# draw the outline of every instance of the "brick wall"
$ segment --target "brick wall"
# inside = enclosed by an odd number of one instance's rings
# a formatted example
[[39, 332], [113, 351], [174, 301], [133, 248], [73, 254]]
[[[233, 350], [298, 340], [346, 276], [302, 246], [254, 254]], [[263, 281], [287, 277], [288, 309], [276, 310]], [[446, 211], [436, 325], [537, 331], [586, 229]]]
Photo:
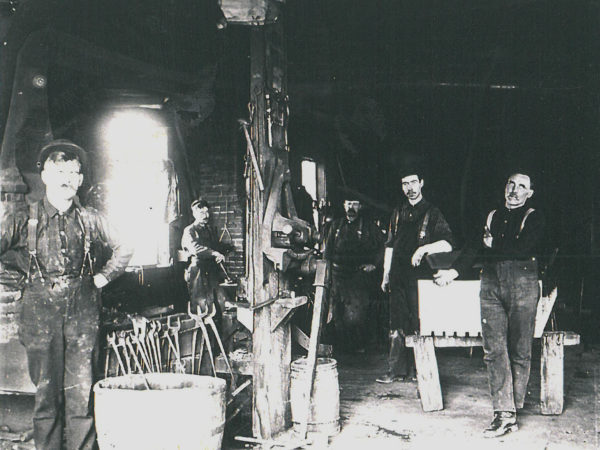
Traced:
[[[238, 160], [239, 156], [233, 151], [224, 150], [220, 152], [213, 152], [205, 158], [198, 165], [199, 194], [211, 204], [211, 223], [216, 228], [218, 236], [222, 238], [222, 242], [234, 245], [235, 251], [227, 254], [224, 266], [232, 276], [243, 276], [245, 272], [244, 254], [245, 238], [244, 231], [245, 209], [245, 200], [243, 192], [243, 168]], [[225, 225], [230, 234], [225, 229]]]

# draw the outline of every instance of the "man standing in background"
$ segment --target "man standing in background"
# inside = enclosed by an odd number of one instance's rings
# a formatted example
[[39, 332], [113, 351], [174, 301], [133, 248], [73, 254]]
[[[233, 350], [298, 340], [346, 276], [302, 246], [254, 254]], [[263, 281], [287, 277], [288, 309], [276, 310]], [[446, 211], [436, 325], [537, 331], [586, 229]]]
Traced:
[[331, 263], [332, 282], [330, 311], [332, 311], [336, 340], [336, 347], [343, 352], [364, 352], [366, 344], [372, 340], [375, 330], [369, 327], [368, 313], [377, 294], [377, 285], [373, 277], [377, 264], [380, 263], [383, 244], [383, 234], [374, 222], [363, 216], [361, 201], [354, 199], [345, 199], [344, 204], [345, 217], [334, 220], [330, 227], [325, 240], [325, 259]]

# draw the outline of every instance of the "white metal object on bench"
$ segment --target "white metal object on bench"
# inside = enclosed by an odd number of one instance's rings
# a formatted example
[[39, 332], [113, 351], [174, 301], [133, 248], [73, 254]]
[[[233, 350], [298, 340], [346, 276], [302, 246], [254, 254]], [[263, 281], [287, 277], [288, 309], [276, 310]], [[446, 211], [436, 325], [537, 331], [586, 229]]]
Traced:
[[[422, 335], [445, 336], [476, 336], [481, 335], [481, 323], [479, 294], [480, 288], [480, 280], [456, 281], [444, 287], [437, 286], [430, 280], [418, 280], [420, 333]], [[548, 297], [544, 297], [539, 299], [534, 337], [541, 337], [556, 297], [556, 290]]]
[[[441, 288], [428, 280], [418, 280], [421, 335], [406, 336], [406, 346], [414, 348], [418, 385], [423, 411], [443, 410], [443, 402], [435, 351], [435, 347], [469, 347], [482, 345], [479, 297], [479, 281], [456, 281], [448, 286]], [[580, 335], [570, 332], [543, 332], [557, 295], [555, 289], [549, 296], [541, 298], [538, 304], [534, 337], [542, 337], [541, 372], [541, 414], [561, 414], [563, 407], [563, 369], [565, 345], [576, 345], [580, 343]]]

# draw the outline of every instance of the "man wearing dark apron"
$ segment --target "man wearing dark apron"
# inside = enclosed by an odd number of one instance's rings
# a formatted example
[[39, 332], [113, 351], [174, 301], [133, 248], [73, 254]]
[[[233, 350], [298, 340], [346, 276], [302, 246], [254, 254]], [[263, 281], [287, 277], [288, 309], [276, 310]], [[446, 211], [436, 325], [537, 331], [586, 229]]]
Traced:
[[331, 309], [336, 335], [336, 348], [347, 353], [364, 351], [376, 331], [373, 327], [373, 322], [368, 319], [369, 311], [376, 296], [377, 284], [374, 278], [376, 265], [380, 262], [383, 244], [383, 234], [373, 221], [362, 215], [360, 200], [344, 200], [345, 217], [334, 220], [325, 241], [325, 259], [331, 263], [332, 282], [331, 291]]
[[407, 201], [393, 211], [390, 221], [384, 261], [384, 269], [381, 287], [385, 293], [389, 290], [390, 342], [387, 372], [375, 380], [380, 383], [390, 383], [415, 378], [414, 358], [405, 346], [404, 337], [419, 331], [417, 279], [432, 279], [432, 271], [422, 263], [424, 255], [452, 251], [452, 232], [441, 211], [422, 197], [424, 181], [415, 170], [407, 170], [402, 178], [402, 189]]

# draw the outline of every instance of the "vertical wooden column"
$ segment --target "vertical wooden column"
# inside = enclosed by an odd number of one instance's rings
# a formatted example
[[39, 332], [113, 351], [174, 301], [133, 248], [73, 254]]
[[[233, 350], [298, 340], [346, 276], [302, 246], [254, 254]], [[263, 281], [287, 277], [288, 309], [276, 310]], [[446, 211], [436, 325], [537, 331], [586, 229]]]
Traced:
[[545, 332], [542, 336], [541, 375], [540, 395], [541, 399], [541, 413], [544, 415], [557, 415], [562, 413], [563, 407], [564, 373], [564, 332]]
[[[286, 286], [285, 275], [277, 271], [272, 263], [264, 256], [265, 244], [262, 238], [265, 232], [270, 233], [271, 224], [264, 224], [264, 212], [273, 183], [274, 168], [279, 164], [287, 164], [287, 154], [285, 150], [284, 134], [268, 125], [266, 95], [276, 91], [283, 94], [285, 87], [285, 55], [283, 47], [283, 25], [280, 22], [251, 29], [251, 66], [250, 99], [254, 107], [254, 117], [252, 125], [252, 137], [264, 183], [264, 192], [260, 191], [253, 176], [250, 182], [248, 224], [248, 291], [251, 303], [255, 305], [270, 299], [278, 298], [280, 290]], [[272, 304], [254, 311], [253, 347], [254, 364], [253, 375], [253, 433], [256, 438], [269, 439], [286, 428], [290, 421], [289, 394], [291, 351], [291, 330], [289, 324], [282, 325], [271, 331]], [[272, 135], [269, 140], [269, 128]]]

